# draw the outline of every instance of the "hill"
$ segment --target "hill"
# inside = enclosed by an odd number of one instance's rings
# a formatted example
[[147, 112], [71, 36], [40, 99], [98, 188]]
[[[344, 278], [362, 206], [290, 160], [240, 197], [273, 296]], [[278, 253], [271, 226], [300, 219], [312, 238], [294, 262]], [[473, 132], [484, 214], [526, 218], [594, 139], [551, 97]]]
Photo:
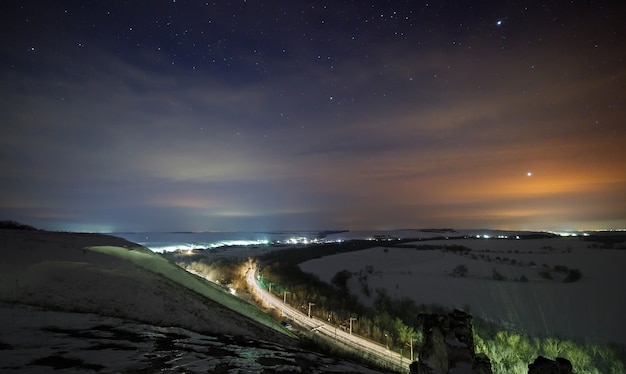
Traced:
[[35, 367], [51, 367], [55, 369], [79, 369], [89, 371], [155, 371], [178, 368], [188, 370], [213, 371], [228, 370], [239, 367], [276, 370], [276, 366], [309, 370], [319, 365], [334, 365], [337, 371], [359, 371], [367, 369], [299, 349], [294, 335], [257, 308], [231, 295], [221, 287], [191, 274], [146, 248], [120, 238], [105, 235], [15, 230], [0, 230], [0, 310], [2, 325], [0, 369], [4, 371], [18, 371]]

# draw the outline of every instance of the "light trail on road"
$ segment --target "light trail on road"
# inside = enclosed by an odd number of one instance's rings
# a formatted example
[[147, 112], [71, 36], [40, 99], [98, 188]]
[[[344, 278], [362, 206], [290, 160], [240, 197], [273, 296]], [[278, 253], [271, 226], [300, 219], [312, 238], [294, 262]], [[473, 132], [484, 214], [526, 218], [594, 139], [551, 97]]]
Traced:
[[318, 332], [349, 346], [356, 346], [367, 351], [378, 359], [387, 363], [396, 370], [407, 372], [409, 371], [410, 360], [397, 353], [390, 350], [386, 347], [374, 342], [345, 331], [314, 317], [309, 317], [295, 308], [285, 303], [277, 297], [271, 294], [259, 285], [256, 278], [256, 268], [252, 268], [248, 270], [246, 278], [247, 282], [257, 296], [271, 308], [281, 309], [282, 315], [305, 327]]

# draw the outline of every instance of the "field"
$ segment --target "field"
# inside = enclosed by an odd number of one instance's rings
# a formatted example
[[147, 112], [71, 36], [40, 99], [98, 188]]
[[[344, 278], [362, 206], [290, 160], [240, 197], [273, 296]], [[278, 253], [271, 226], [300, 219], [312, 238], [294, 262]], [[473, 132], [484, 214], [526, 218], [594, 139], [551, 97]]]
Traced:
[[[580, 237], [546, 239], [468, 239], [419, 241], [402, 248], [387, 246], [382, 241], [379, 247], [333, 255], [307, 261], [300, 265], [303, 271], [314, 273], [328, 283], [337, 272], [345, 269], [357, 275], [350, 278], [347, 286], [363, 303], [371, 305], [379, 289], [383, 289], [393, 298], [410, 298], [418, 304], [437, 304], [441, 306], [468, 310], [475, 316], [498, 324], [508, 329], [535, 336], [580, 340], [597, 344], [616, 343], [626, 346], [626, 323], [623, 317], [626, 313], [626, 303], [621, 286], [626, 283], [626, 250], [602, 249], [600, 244], [584, 240]], [[461, 250], [459, 245], [470, 250]]]

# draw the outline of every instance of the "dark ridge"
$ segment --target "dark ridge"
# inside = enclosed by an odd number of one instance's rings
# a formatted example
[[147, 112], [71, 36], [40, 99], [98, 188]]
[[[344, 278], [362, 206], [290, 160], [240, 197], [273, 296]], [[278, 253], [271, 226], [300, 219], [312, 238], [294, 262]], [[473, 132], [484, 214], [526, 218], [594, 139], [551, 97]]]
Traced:
[[33, 226], [25, 224], [20, 223], [16, 221], [8, 220], [2, 220], [4, 221], [0, 221], [0, 229], [15, 230], [37, 231], [38, 229]]

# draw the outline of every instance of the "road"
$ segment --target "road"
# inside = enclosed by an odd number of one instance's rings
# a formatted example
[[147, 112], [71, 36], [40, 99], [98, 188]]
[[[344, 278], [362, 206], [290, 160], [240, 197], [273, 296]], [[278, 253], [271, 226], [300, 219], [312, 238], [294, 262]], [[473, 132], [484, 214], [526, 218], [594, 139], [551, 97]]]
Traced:
[[292, 320], [300, 325], [311, 329], [353, 347], [358, 347], [377, 357], [379, 359], [386, 362], [392, 367], [399, 371], [408, 372], [409, 368], [410, 360], [401, 356], [399, 353], [391, 351], [387, 347], [337, 328], [337, 326], [329, 324], [314, 317], [309, 318], [307, 315], [287, 304], [282, 300], [266, 291], [259, 283], [256, 278], [256, 268], [251, 268], [246, 277], [247, 281], [254, 293], [270, 307], [279, 309], [285, 317]]

